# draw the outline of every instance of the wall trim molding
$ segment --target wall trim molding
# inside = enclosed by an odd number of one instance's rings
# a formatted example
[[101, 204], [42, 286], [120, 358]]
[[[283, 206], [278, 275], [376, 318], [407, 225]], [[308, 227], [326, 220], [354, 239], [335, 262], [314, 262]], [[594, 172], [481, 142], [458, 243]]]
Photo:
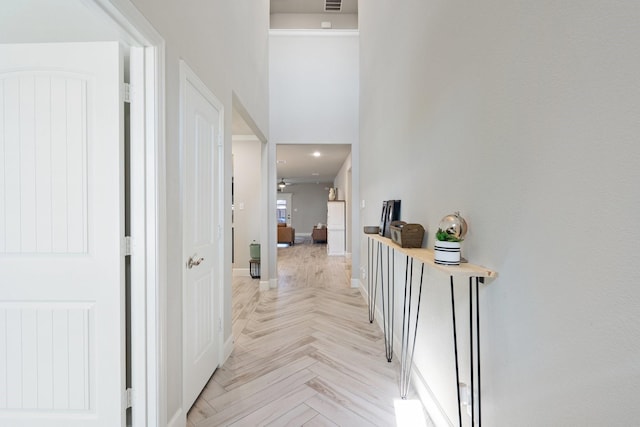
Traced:
[[270, 289], [270, 281], [268, 280], [262, 280], [260, 281], [259, 290], [261, 291], [265, 291]]
[[250, 272], [249, 268], [234, 268], [233, 271], [233, 277], [250, 277]]
[[308, 36], [331, 37], [339, 37], [350, 36], [359, 37], [359, 30], [357, 29], [324, 30], [295, 29], [294, 29], [269, 29], [269, 36]]

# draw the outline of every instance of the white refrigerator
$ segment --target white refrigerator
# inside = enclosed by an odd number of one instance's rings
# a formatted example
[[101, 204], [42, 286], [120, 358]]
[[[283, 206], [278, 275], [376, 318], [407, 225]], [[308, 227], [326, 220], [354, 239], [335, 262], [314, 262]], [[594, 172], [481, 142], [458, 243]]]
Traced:
[[345, 201], [329, 201], [327, 209], [327, 251], [328, 255], [345, 255], [346, 226], [345, 225], [346, 222]]

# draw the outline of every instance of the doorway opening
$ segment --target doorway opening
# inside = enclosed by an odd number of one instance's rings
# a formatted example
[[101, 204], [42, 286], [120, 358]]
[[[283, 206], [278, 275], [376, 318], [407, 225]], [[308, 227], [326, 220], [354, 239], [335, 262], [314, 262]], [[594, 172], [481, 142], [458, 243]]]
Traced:
[[[260, 270], [261, 259], [265, 253], [266, 245], [262, 238], [261, 219], [264, 214], [262, 181], [264, 173], [262, 155], [266, 143], [257, 135], [261, 135], [249, 114], [244, 108], [238, 98], [234, 93], [232, 113], [232, 241], [233, 258], [232, 263], [233, 276], [251, 277], [251, 264]], [[251, 263], [257, 253], [252, 254], [250, 249], [256, 245], [260, 245], [259, 263]]]
[[[278, 144], [276, 148], [276, 169], [278, 186], [276, 196], [277, 225], [284, 222], [295, 231], [295, 242], [309, 242], [326, 243], [326, 238], [318, 239], [316, 229], [327, 229], [329, 201], [334, 195], [336, 200], [344, 201], [348, 213], [351, 205], [351, 144]], [[349, 253], [351, 249], [346, 243], [340, 253]], [[278, 246], [286, 242], [279, 238]], [[352, 231], [346, 230], [347, 235]]]

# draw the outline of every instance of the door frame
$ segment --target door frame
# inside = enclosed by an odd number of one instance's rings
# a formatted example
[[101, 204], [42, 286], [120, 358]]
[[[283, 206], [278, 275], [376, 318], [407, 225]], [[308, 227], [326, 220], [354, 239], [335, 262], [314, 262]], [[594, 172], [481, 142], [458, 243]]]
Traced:
[[132, 148], [131, 165], [131, 199], [143, 201], [131, 205], [132, 234], [131, 238], [132, 294], [131, 308], [132, 360], [132, 422], [134, 427], [153, 425], [161, 426], [167, 424], [166, 403], [166, 353], [164, 348], [166, 332], [166, 265], [167, 256], [166, 215], [165, 110], [165, 41], [147, 20], [129, 0], [87, 0], [85, 4], [119, 30], [121, 42], [143, 50], [139, 58], [142, 62], [131, 79]]

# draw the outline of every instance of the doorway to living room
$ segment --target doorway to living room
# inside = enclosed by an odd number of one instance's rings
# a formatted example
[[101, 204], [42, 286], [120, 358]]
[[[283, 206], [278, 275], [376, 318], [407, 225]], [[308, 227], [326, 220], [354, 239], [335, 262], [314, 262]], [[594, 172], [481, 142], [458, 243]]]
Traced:
[[[276, 201], [278, 233], [277, 242], [279, 248], [306, 243], [319, 246], [327, 253], [327, 229], [329, 208], [332, 202], [340, 202], [344, 212], [342, 234], [347, 235], [352, 231], [346, 227], [351, 222], [346, 219], [351, 217], [351, 144], [277, 144], [276, 149], [277, 190]], [[345, 238], [340, 241], [341, 248], [337, 253], [348, 256], [352, 251]]]

